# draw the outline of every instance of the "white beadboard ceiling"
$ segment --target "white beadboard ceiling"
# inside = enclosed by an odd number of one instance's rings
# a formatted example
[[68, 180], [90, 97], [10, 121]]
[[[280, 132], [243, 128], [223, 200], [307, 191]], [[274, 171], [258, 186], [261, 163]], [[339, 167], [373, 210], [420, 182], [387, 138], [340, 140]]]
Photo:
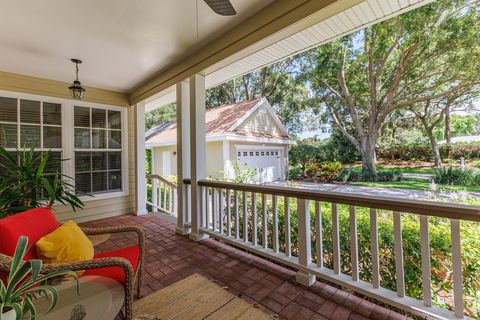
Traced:
[[[275, 42], [271, 43], [271, 39], [267, 39], [254, 45], [255, 49], [249, 48], [243, 50], [248, 53], [240, 52], [235, 55], [241, 58], [230, 57], [227, 62], [221, 62], [211, 67], [205, 71], [206, 77], [206, 87], [210, 88], [237, 77], [304, 51], [328, 42], [345, 35], [426, 4], [433, 0], [367, 0], [338, 14]], [[175, 87], [171, 87], [156, 96], [154, 100], [146, 104], [146, 111], [150, 111], [176, 100]]]

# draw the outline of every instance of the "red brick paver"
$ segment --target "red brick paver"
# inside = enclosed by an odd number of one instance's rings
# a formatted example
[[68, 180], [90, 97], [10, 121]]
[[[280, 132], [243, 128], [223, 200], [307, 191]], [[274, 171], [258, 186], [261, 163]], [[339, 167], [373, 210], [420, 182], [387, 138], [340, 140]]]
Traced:
[[[139, 217], [133, 216], [123, 216], [90, 222], [82, 225], [89, 226], [98, 226], [128, 224], [135, 224], [142, 227], [146, 234], [146, 248], [143, 296], [150, 294], [192, 274], [197, 273], [216, 280], [230, 291], [251, 303], [255, 303], [267, 313], [279, 315], [280, 319], [335, 319], [339, 320], [370, 319], [407, 319], [404, 316], [317, 281], [310, 289], [295, 283], [295, 272], [211, 239], [200, 242], [190, 241], [188, 237], [177, 235], [173, 224], [157, 216], [149, 215]], [[130, 245], [135, 239], [135, 234], [112, 234], [110, 240], [98, 246], [97, 250], [102, 251], [110, 250]]]

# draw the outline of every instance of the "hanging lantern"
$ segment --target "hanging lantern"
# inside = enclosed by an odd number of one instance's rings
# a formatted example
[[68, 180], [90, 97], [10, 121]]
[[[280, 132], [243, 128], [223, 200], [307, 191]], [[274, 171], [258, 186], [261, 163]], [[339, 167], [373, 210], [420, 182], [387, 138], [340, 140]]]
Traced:
[[83, 99], [85, 95], [86, 89], [82, 87], [81, 83], [78, 79], [78, 64], [82, 63], [82, 61], [78, 59], [71, 59], [72, 62], [75, 63], [76, 67], [76, 79], [75, 79], [70, 87], [68, 87], [71, 97], [75, 99]]

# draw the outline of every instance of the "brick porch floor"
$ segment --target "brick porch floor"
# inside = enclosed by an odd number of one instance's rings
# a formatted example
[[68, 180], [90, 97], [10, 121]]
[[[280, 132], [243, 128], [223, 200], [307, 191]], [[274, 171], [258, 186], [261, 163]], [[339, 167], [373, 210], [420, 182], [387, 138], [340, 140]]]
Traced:
[[[351, 320], [366, 319], [382, 320], [407, 319], [404, 316], [325, 284], [317, 281], [312, 287], [306, 288], [295, 283], [295, 272], [210, 239], [197, 243], [175, 233], [175, 226], [166, 220], [153, 215], [141, 216], [124, 216], [90, 222], [82, 225], [89, 226], [99, 226], [123, 224], [138, 224], [146, 231], [146, 250], [143, 295], [147, 295], [169, 285], [194, 273], [198, 273], [217, 280], [222, 285], [227, 286], [229, 291], [252, 303], [256, 304], [267, 313], [279, 315], [280, 319], [347, 319]], [[109, 241], [96, 248], [100, 251], [110, 250], [130, 245], [135, 238], [134, 234], [114, 234]]]

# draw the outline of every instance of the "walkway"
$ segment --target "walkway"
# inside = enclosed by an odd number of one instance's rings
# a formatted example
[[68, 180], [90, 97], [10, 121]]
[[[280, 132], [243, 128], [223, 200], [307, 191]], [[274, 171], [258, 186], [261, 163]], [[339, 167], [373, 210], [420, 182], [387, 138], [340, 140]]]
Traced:
[[[319, 191], [331, 191], [355, 194], [360, 195], [377, 196], [395, 198], [406, 199], [429, 200], [434, 200], [433, 197], [434, 196], [444, 199], [448, 202], [452, 197], [457, 198], [458, 192], [439, 191], [417, 190], [394, 188], [385, 188], [371, 187], [337, 184], [318, 183], [310, 182], [301, 182], [295, 181], [295, 186], [299, 188], [309, 189]], [[284, 181], [278, 181], [276, 182], [272, 182], [271, 185], [287, 187], [291, 186], [291, 183]], [[480, 192], [468, 192], [467, 195], [475, 197], [480, 197]]]
[[[256, 305], [269, 314], [278, 314], [281, 319], [293, 319], [297, 320], [308, 319], [364, 320], [368, 319], [381, 320], [395, 320], [406, 319], [406, 317], [375, 304], [320, 282], [316, 282], [312, 287], [308, 288], [295, 284], [295, 272], [211, 239], [200, 242], [194, 242], [175, 233], [175, 225], [150, 213], [145, 216], [121, 216], [82, 224], [88, 226], [98, 226], [126, 224], [140, 225], [146, 232], [146, 242], [145, 273], [143, 295], [148, 295], [194, 273], [198, 273], [207, 277], [215, 279], [223, 286], [227, 286], [229, 291]], [[134, 234], [112, 234], [111, 239], [98, 247], [100, 251], [111, 250], [130, 245], [135, 238]]]

